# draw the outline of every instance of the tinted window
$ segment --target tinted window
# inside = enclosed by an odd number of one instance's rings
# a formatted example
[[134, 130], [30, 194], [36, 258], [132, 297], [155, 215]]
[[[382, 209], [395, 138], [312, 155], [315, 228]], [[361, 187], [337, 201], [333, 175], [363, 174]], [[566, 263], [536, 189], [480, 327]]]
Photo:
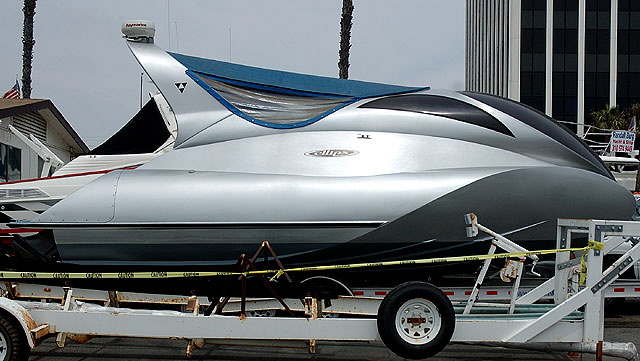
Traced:
[[21, 149], [10, 146], [7, 146], [7, 169], [6, 173], [7, 175], [8, 181], [16, 181], [21, 179]]
[[12, 181], [21, 180], [21, 150], [17, 148], [4, 144], [0, 143], [0, 182]]
[[465, 91], [461, 93], [495, 108], [536, 129], [578, 154], [590, 163], [604, 175], [613, 178], [613, 177], [599, 157], [580, 139], [571, 131], [543, 113], [525, 105], [505, 98], [484, 94]]
[[6, 167], [7, 169], [7, 146], [4, 144], [0, 144], [0, 182], [4, 182], [8, 181]]
[[498, 120], [486, 112], [467, 103], [454, 99], [445, 97], [428, 95], [413, 94], [409, 95], [391, 96], [369, 102], [359, 107], [366, 108], [387, 109], [437, 115], [463, 122], [483, 127], [513, 137], [513, 133], [503, 124]]

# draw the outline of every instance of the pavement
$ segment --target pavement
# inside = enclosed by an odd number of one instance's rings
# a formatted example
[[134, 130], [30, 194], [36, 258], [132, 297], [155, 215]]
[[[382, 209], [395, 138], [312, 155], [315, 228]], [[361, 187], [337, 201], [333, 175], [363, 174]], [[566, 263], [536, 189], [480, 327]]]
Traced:
[[[107, 337], [99, 337], [85, 344], [77, 344], [69, 340], [64, 348], [58, 348], [53, 339], [46, 340], [42, 345], [34, 349], [29, 360], [66, 361], [81, 361], [166, 360], [171, 361], [188, 360], [185, 356], [186, 342], [182, 340], [135, 339]], [[404, 360], [390, 352], [383, 344], [319, 342], [317, 354], [309, 354], [306, 348], [280, 348], [208, 345], [204, 348], [194, 350], [191, 360], [244, 361], [253, 360], [278, 361], [311, 360], [332, 360], [351, 361], [374, 360]], [[455, 360], [595, 360], [595, 354], [582, 354], [575, 358], [569, 358], [566, 352], [540, 352], [471, 345], [451, 344], [430, 360], [436, 361]], [[632, 299], [620, 304], [615, 304], [607, 310], [605, 321], [605, 342], [632, 342], [640, 347], [640, 299]], [[621, 359], [605, 356], [604, 361], [612, 361]]]

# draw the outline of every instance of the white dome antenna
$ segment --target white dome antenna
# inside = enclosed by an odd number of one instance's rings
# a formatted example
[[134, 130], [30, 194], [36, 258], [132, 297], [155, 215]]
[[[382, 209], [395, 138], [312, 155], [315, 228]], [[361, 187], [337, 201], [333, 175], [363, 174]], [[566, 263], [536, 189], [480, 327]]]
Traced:
[[146, 42], [153, 43], [153, 39], [155, 34], [155, 27], [153, 22], [144, 20], [131, 20], [123, 22], [121, 30], [127, 40], [132, 41]]

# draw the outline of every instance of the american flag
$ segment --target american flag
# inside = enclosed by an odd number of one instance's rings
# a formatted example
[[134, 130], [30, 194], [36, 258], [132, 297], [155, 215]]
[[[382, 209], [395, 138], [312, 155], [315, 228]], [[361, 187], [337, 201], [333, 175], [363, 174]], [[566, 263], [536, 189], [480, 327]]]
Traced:
[[636, 132], [636, 118], [637, 117], [633, 116], [629, 125], [628, 130], [630, 132]]
[[14, 86], [1, 97], [4, 99], [19, 99], [20, 97], [20, 87], [18, 82], [16, 79], [16, 82]]

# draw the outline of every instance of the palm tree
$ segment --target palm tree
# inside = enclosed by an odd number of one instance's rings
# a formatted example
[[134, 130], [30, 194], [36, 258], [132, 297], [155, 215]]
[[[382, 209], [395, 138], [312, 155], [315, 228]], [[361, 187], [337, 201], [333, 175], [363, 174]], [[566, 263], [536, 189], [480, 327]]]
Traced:
[[630, 120], [635, 116], [637, 122], [639, 118], [640, 120], [640, 103], [634, 103], [628, 108], [623, 111], [625, 115], [625, 118], [627, 118]]
[[590, 115], [593, 120], [593, 125], [598, 128], [605, 129], [626, 129], [627, 127], [626, 120], [621, 112], [619, 107], [615, 106], [611, 107], [607, 104], [604, 109], [592, 112]]
[[22, 43], [23, 41], [23, 69], [22, 82], [23, 98], [30, 98], [31, 92], [31, 79], [33, 55], [33, 49], [35, 42], [33, 35], [35, 10], [36, 6], [36, 0], [24, 0], [24, 4], [23, 11], [24, 15], [23, 32]]
[[338, 67], [339, 69], [339, 77], [346, 80], [348, 77], [349, 62], [350, 42], [353, 14], [353, 0], [343, 0], [342, 5], [342, 12], [340, 24], [340, 43]]

